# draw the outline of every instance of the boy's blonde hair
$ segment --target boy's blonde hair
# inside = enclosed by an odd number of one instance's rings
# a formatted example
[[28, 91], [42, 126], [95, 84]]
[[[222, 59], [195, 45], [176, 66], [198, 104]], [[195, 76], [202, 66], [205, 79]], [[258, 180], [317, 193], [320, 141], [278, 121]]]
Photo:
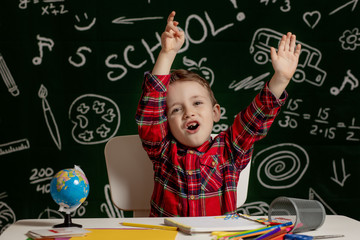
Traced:
[[194, 81], [198, 83], [204, 87], [208, 91], [210, 98], [211, 102], [213, 105], [217, 104], [217, 101], [211, 88], [208, 81], [203, 78], [198, 74], [194, 72], [182, 69], [178, 69], [176, 70], [172, 70], [171, 73], [170, 84], [171, 84], [177, 81]]

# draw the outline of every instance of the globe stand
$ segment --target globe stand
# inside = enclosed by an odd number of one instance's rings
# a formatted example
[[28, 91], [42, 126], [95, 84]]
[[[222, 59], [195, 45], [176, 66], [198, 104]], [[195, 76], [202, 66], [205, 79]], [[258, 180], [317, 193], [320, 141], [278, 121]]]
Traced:
[[55, 225], [52, 227], [56, 228], [71, 227], [77, 227], [82, 228], [82, 225], [78, 224], [72, 223], [72, 219], [70, 213], [65, 213], [64, 222], [65, 223]]

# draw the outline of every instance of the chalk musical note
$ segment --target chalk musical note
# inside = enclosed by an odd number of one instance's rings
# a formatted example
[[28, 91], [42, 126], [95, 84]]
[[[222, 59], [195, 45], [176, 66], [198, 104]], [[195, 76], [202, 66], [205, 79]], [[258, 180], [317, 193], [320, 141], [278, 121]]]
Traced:
[[20, 92], [5, 62], [3, 57], [0, 52], [0, 73], [6, 86], [7, 86], [9, 92], [14, 96], [18, 96]]
[[335, 96], [336, 96], [344, 89], [346, 84], [349, 84], [350, 86], [350, 90], [354, 90], [355, 88], [359, 86], [359, 80], [352, 74], [350, 69], [348, 70], [347, 71], [347, 76], [344, 77], [344, 80], [340, 88], [336, 87], [332, 87], [330, 90], [330, 93]]
[[44, 117], [48, 128], [52, 138], [59, 150], [61, 150], [61, 141], [59, 132], [57, 124], [51, 109], [48, 102], [46, 98], [48, 93], [47, 90], [44, 85], [41, 84], [40, 88], [38, 92], [38, 96], [42, 99], [42, 108], [44, 113]]
[[46, 47], [50, 50], [48, 51], [52, 51], [52, 49], [54, 45], [54, 43], [52, 39], [44, 37], [42, 37], [38, 34], [36, 37], [38, 41], [39, 52], [40, 56], [36, 57], [34, 57], [32, 61], [34, 65], [40, 65], [42, 63], [43, 53], [43, 48]]

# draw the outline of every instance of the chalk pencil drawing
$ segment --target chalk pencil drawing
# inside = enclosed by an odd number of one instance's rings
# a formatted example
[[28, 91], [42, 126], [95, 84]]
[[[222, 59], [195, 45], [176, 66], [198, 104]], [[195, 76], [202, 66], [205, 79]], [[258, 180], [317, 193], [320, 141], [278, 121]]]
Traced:
[[257, 168], [257, 177], [260, 183], [265, 187], [271, 189], [285, 189], [290, 188], [296, 185], [301, 179], [307, 170], [309, 165], [309, 158], [308, 154], [305, 149], [298, 145], [293, 143], [282, 143], [264, 149], [255, 155], [254, 159], [253, 164], [259, 162], [259, 166]]
[[334, 175], [335, 176], [330, 178], [330, 179], [341, 186], [342, 187], [344, 187], [345, 183], [345, 181], [352, 175], [350, 174], [346, 174], [345, 165], [344, 159], [342, 157], [341, 161], [342, 179], [340, 179], [337, 173], [336, 163], [334, 159], [332, 163], [333, 165]]
[[330, 93], [335, 96], [336, 96], [341, 92], [342, 92], [347, 84], [350, 86], [350, 90], [352, 91], [353, 90], [359, 86], [359, 80], [352, 74], [350, 69], [346, 71], [347, 75], [347, 76], [344, 77], [344, 80], [339, 88], [334, 86], [330, 89]]
[[104, 188], [104, 191], [106, 202], [101, 204], [100, 207], [101, 212], [105, 212], [108, 218], [124, 218], [124, 214], [123, 210], [120, 210], [112, 203], [111, 198], [111, 193], [109, 184], [106, 184]]
[[[9, 208], [9, 205], [3, 201], [0, 201], [0, 236], [2, 232], [3, 232], [10, 226], [14, 223], [16, 222], [16, 216], [14, 212], [10, 206]], [[2, 192], [0, 195], [0, 200], [7, 197], [7, 193], [6, 192]]]
[[116, 134], [120, 124], [120, 111], [117, 105], [114, 101], [107, 97], [95, 94], [84, 94], [74, 100], [69, 109], [69, 118], [73, 124], [72, 133], [73, 139], [78, 143], [86, 145], [93, 144], [97, 144], [105, 142]]
[[[79, 18], [79, 16], [77, 15], [75, 15], [75, 18], [77, 22], [74, 26], [75, 29], [79, 31], [86, 31], [90, 29], [94, 26], [96, 22], [96, 18], [95, 17], [90, 20], [89, 19], [86, 12], [82, 15], [84, 15], [84, 20]], [[82, 25], [80, 26], [78, 25]]]
[[[302, 46], [299, 58], [298, 68], [296, 70], [292, 78], [294, 82], [300, 83], [304, 81], [316, 86], [322, 86], [326, 77], [326, 72], [318, 67], [322, 57], [322, 54], [319, 50], [299, 41], [296, 42], [302, 44]], [[258, 64], [266, 64], [267, 62], [271, 62], [270, 53], [270, 47], [277, 49], [280, 41], [283, 34], [271, 29], [267, 28], [260, 28], [254, 33], [252, 41], [250, 47], [250, 53], [253, 54], [254, 61]]]
[[20, 93], [19, 89], [14, 80], [12, 74], [11, 74], [1, 53], [0, 54], [0, 74], [8, 90], [11, 94], [14, 97], [19, 95]]
[[303, 15], [303, 19], [306, 24], [311, 28], [314, 29], [315, 27], [319, 22], [321, 18], [321, 13], [318, 11], [314, 11], [310, 12], [305, 12]]
[[357, 47], [360, 46], [360, 36], [359, 29], [357, 28], [352, 29], [354, 30], [345, 30], [339, 40], [341, 43], [341, 45], [342, 49], [347, 50], [353, 51], [356, 50]]
[[40, 56], [35, 57], [32, 59], [32, 63], [35, 65], [40, 65], [42, 62], [44, 54], [43, 49], [45, 47], [47, 47], [49, 51], [53, 51], [52, 50], [54, 46], [54, 41], [50, 38], [42, 37], [38, 34], [36, 37], [38, 41], [39, 55]]
[[89, 47], [83, 46], [81, 47], [79, 47], [76, 52], [76, 57], [77, 55], [80, 59], [80, 61], [79, 62], [75, 62], [73, 59], [73, 56], [70, 56], [68, 59], [69, 63], [74, 66], [76, 67], [80, 67], [85, 65], [86, 61], [86, 58], [84, 54], [82, 53], [85, 51], [91, 53], [92, 51]]
[[62, 146], [61, 145], [61, 139], [57, 123], [54, 116], [51, 108], [47, 100], [48, 92], [46, 88], [42, 83], [41, 85], [38, 92], [38, 96], [42, 101], [42, 108], [44, 115], [45, 121], [51, 136], [58, 149], [61, 150]]
[[204, 66], [202, 66], [203, 62], [207, 61], [207, 58], [204, 57], [200, 59], [200, 60], [198, 63], [193, 60], [190, 59], [185, 56], [183, 58], [183, 64], [188, 67], [188, 70], [198, 72], [202, 77], [208, 81], [210, 86], [212, 86], [214, 82], [215, 78], [215, 74], [214, 74], [213, 70], [208, 67]]

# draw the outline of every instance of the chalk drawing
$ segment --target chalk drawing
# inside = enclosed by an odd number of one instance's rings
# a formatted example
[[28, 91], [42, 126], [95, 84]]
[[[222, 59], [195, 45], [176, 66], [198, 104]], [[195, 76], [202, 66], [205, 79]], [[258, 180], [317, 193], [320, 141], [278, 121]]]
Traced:
[[333, 160], [333, 163], [334, 177], [329, 178], [334, 181], [334, 182], [338, 184], [342, 187], [344, 187], [345, 181], [352, 175], [350, 174], [346, 174], [345, 165], [344, 159], [342, 157], [341, 162], [342, 176], [342, 180], [340, 180], [338, 176], [337, 171], [335, 160]]
[[112, 23], [117, 24], [134, 24], [134, 22], [141, 21], [145, 21], [154, 20], [163, 19], [163, 17], [148, 17], [134, 18], [130, 18], [128, 19], [124, 16], [120, 17], [119, 17], [113, 20]]
[[31, 171], [32, 173], [29, 179], [30, 183], [31, 184], [36, 185], [36, 190], [37, 192], [41, 192], [42, 194], [46, 194], [50, 193], [50, 183], [54, 174], [54, 170], [52, 168], [48, 167], [46, 168], [39, 168], [41, 169], [33, 168]]
[[359, 29], [357, 28], [352, 29], [354, 30], [345, 30], [339, 40], [341, 43], [341, 47], [345, 50], [349, 50], [354, 51], [359, 45], [360, 47], [360, 36]]
[[0, 74], [5, 84], [12, 96], [18, 96], [20, 92], [11, 74], [1, 53], [0, 54]]
[[347, 70], [347, 76], [344, 77], [344, 80], [341, 85], [340, 88], [336, 87], [332, 87], [330, 90], [330, 93], [335, 96], [336, 96], [345, 88], [346, 84], [349, 84], [350, 86], [350, 90], [353, 90], [359, 86], [359, 81], [351, 72], [351, 70]]
[[55, 210], [51, 209], [48, 206], [46, 209], [39, 213], [41, 214], [38, 215], [38, 219], [61, 219], [63, 218], [63, 214]]
[[84, 94], [74, 100], [69, 109], [69, 118], [73, 124], [72, 133], [73, 139], [78, 143], [86, 145], [103, 143], [107, 141], [116, 134], [120, 124], [120, 110], [114, 101], [104, 96], [93, 94]]
[[[283, 12], [289, 12], [291, 9], [291, 5], [290, 0], [284, 0], [282, 1], [284, 5], [281, 5], [280, 10]], [[270, 1], [270, 0], [260, 0], [260, 3], [264, 3], [267, 6]], [[277, 2], [277, 0], [271, 0], [271, 3], [273, 4]]]
[[353, 4], [351, 11], [355, 11], [354, 10], [358, 2], [358, 0], [351, 0], [341, 6], [330, 12], [329, 15], [333, 15], [335, 13], [348, 6], [349, 5]]
[[3, 155], [19, 151], [28, 149], [30, 148], [30, 144], [28, 139], [21, 139], [19, 140], [18, 140], [2, 144], [0, 144], [0, 155]]
[[266, 72], [268, 73], [261, 74], [260, 76], [253, 78], [253, 76], [250, 76], [238, 82], [235, 81], [237, 80], [233, 80], [230, 84], [228, 88], [231, 89], [235, 90], [233, 91], [238, 91], [242, 89], [246, 90], [249, 89], [253, 88], [253, 90], [257, 91], [263, 88], [265, 84], [265, 80], [262, 79], [265, 79], [269, 74], [270, 76], [270, 72]]
[[306, 24], [312, 29], [317, 25], [321, 18], [321, 13], [318, 11], [314, 11], [310, 12], [307, 12], [303, 14], [303, 19]]
[[259, 162], [259, 166], [257, 168], [257, 177], [260, 183], [265, 187], [271, 189], [285, 189], [290, 188], [296, 185], [300, 180], [303, 176], [307, 170], [309, 165], [309, 157], [306, 151], [300, 146], [296, 144], [292, 143], [284, 143], [280, 144], [277, 144], [263, 150], [256, 154], [254, 158], [253, 165], [255, 162]]
[[94, 26], [96, 22], [96, 18], [94, 18], [90, 21], [88, 18], [86, 11], [84, 14], [84, 18], [85, 20], [80, 19], [76, 14], [75, 17], [76, 21], [80, 24], [84, 24], [84, 26], [79, 26], [75, 24], [74, 27], [76, 30], [81, 31], [86, 31], [90, 29]]
[[36, 37], [38, 41], [39, 53], [40, 56], [36, 57], [33, 58], [32, 63], [35, 65], [40, 65], [42, 63], [43, 55], [43, 48], [46, 47], [47, 47], [49, 51], [52, 51], [53, 46], [54, 48], [54, 43], [52, 39], [44, 37], [42, 37], [38, 34]]
[[200, 59], [200, 60], [198, 63], [193, 60], [190, 59], [185, 56], [183, 58], [183, 64], [188, 67], [188, 70], [191, 71], [197, 72], [208, 81], [210, 86], [212, 86], [214, 82], [215, 78], [215, 75], [213, 71], [209, 68], [205, 66], [202, 66], [202, 63], [208, 60], [204, 57]]
[[[0, 234], [6, 230], [9, 226], [16, 222], [16, 216], [14, 212], [9, 206], [8, 204], [3, 201], [0, 201]], [[7, 196], [6, 192], [4, 192], [0, 194], [0, 199], [6, 198]]]
[[267, 216], [268, 214], [269, 206], [266, 202], [260, 201], [255, 201], [257, 202], [246, 203], [241, 206], [242, 207], [237, 208], [237, 212], [242, 214], [254, 216]]
[[309, 199], [312, 200], [317, 200], [323, 204], [325, 209], [329, 210], [333, 215], [337, 215], [337, 213], [331, 208], [329, 204], [327, 204], [324, 200], [313, 188], [309, 188]]
[[80, 59], [79, 63], [72, 60], [73, 57], [71, 55], [68, 59], [69, 63], [74, 66], [76, 67], [80, 67], [84, 65], [86, 62], [86, 58], [84, 54], [81, 52], [86, 51], [90, 53], [93, 51], [91, 49], [85, 46], [84, 46], [77, 48], [76, 54]]
[[124, 214], [123, 210], [120, 210], [112, 203], [111, 198], [111, 193], [109, 184], [106, 184], [104, 188], [104, 192], [106, 201], [106, 203], [102, 203], [100, 207], [101, 212], [105, 212], [106, 213], [108, 218], [124, 218]]
[[42, 101], [42, 108], [44, 115], [45, 121], [51, 136], [58, 149], [61, 150], [61, 139], [58, 127], [54, 116], [51, 108], [46, 98], [48, 94], [48, 92], [45, 86], [41, 84], [41, 85], [38, 92], [38, 97], [43, 100]]
[[[294, 82], [300, 83], [304, 81], [316, 86], [322, 86], [326, 77], [326, 72], [318, 67], [322, 57], [322, 55], [320, 51], [304, 43], [296, 41], [302, 45], [300, 54], [299, 59], [298, 67], [295, 72], [292, 78]], [[266, 64], [267, 62], [271, 62], [270, 51], [270, 47], [277, 49], [280, 41], [283, 34], [271, 29], [265, 28], [260, 28], [254, 33], [251, 45], [250, 46], [250, 53], [254, 55], [254, 61], [258, 64]]]

